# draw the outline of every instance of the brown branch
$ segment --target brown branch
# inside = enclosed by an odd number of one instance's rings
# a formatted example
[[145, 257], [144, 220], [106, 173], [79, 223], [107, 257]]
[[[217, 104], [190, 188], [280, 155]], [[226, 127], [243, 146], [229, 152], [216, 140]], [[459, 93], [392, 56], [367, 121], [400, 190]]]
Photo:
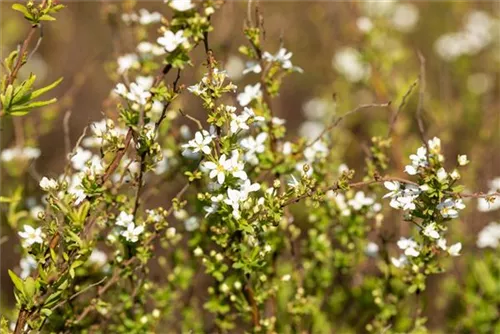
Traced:
[[132, 139], [133, 132], [133, 128], [129, 128], [128, 132], [127, 132], [125, 140], [124, 147], [119, 149], [116, 154], [111, 163], [106, 170], [105, 174], [103, 175], [101, 180], [103, 185], [110, 177], [111, 177], [113, 173], [119, 165], [129, 146]]

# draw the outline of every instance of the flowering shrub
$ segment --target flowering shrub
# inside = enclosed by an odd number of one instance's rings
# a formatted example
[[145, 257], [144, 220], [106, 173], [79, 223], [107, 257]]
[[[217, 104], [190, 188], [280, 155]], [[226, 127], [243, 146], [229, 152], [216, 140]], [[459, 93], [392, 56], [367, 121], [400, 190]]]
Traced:
[[[303, 70], [293, 62], [293, 53], [282, 45], [275, 53], [263, 49], [264, 27], [259, 10], [253, 15], [251, 4], [244, 32], [247, 42], [238, 49], [249, 60], [242, 72], [255, 82], [238, 88], [221, 66], [219, 56], [210, 49], [211, 18], [223, 4], [219, 0], [169, 0], [163, 14], [142, 9], [122, 14], [121, 19], [136, 30], [137, 51], [119, 56], [111, 71], [116, 84], [110, 95], [115, 113], [88, 126], [75, 145], [66, 145], [67, 159], [63, 174], [40, 176], [36, 183], [43, 195], [26, 204], [34, 183], [20, 181], [41, 153], [34, 142], [2, 149], [1, 160], [11, 184], [2, 189], [6, 221], [10, 229], [17, 232], [22, 257], [18, 266], [9, 270], [17, 306], [2, 317], [2, 331], [18, 333], [39, 332], [101, 332], [105, 333], [186, 332], [324, 333], [329, 332], [427, 332], [420, 297], [432, 276], [445, 272], [450, 262], [463, 254], [461, 238], [447, 232], [457, 221], [470, 198], [477, 199], [479, 212], [500, 209], [499, 179], [492, 180], [488, 192], [468, 192], [459, 180], [469, 161], [465, 154], [446, 162], [441, 139], [427, 134], [422, 118], [425, 90], [425, 68], [423, 60], [419, 79], [400, 98], [399, 107], [388, 101], [362, 105], [331, 120], [316, 118], [325, 125], [320, 131], [304, 131], [308, 135], [287, 141], [286, 121], [273, 115], [273, 98], [278, 95], [283, 81], [290, 76], [300, 76]], [[7, 55], [1, 89], [2, 117], [15, 119], [57, 101], [46, 98], [61, 80], [38, 89], [35, 73], [20, 81], [18, 71], [31, 59], [28, 47], [43, 22], [57, 19], [64, 6], [49, 0], [12, 5], [30, 22], [31, 30], [21, 48]], [[464, 295], [452, 291], [469, 306], [468, 316], [450, 327], [467, 332], [488, 333], [499, 329], [498, 318], [500, 267], [493, 251], [474, 264]], [[354, 172], [339, 159], [333, 135], [345, 117], [369, 108], [390, 110], [389, 132], [372, 137], [365, 168]], [[420, 89], [416, 116], [422, 144], [407, 160], [404, 177], [390, 174], [392, 131], [409, 95], [418, 83]], [[356, 49], [346, 47], [335, 56], [332, 65], [352, 83], [369, 78], [371, 69]], [[196, 98], [206, 112], [202, 120], [171, 105], [183, 94]], [[477, 247], [497, 249], [500, 238], [500, 224], [492, 223], [479, 233]], [[383, 231], [385, 216], [400, 213], [408, 232], [399, 238]], [[163, 182], [181, 188], [171, 199], [163, 199], [164, 206], [152, 207], [149, 201]], [[183, 82], [182, 72], [190, 66], [204, 70], [197, 82]], [[391, 23], [401, 31], [409, 30], [412, 23], [395, 17]], [[372, 22], [364, 16], [356, 24], [365, 33], [372, 29]], [[192, 53], [203, 48], [206, 60], [196, 64]], [[193, 125], [194, 133], [174, 122], [178, 117]], [[307, 108], [313, 114], [325, 105], [313, 100]], [[411, 5], [398, 8], [416, 21]], [[146, 33], [152, 24], [159, 30], [156, 36]], [[164, 325], [179, 323], [170, 331]]]

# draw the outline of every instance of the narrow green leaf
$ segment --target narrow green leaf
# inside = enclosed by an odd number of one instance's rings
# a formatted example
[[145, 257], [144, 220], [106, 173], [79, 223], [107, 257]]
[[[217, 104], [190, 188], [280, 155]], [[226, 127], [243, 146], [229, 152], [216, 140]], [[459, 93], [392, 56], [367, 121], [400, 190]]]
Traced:
[[62, 83], [63, 78], [62, 77], [60, 78], [51, 84], [47, 86], [34, 91], [33, 91], [31, 95], [32, 99], [34, 99], [38, 97], [46, 92], [51, 90], [57, 86], [61, 81]]
[[24, 294], [24, 284], [21, 278], [17, 276], [14, 272], [9, 269], [8, 272], [8, 273], [11, 278], [11, 279], [17, 290]]
[[18, 116], [23, 115], [29, 112], [30, 110], [48, 105], [56, 102], [57, 100], [58, 99], [54, 98], [53, 99], [45, 101], [38, 101], [25, 105], [12, 107], [8, 113], [14, 116]]

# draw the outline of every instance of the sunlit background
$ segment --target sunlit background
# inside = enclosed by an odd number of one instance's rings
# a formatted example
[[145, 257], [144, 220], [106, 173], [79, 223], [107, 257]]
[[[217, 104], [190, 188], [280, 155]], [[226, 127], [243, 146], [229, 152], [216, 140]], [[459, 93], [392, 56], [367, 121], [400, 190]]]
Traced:
[[[471, 163], [461, 177], [470, 191], [486, 191], [496, 186], [491, 181], [500, 176], [500, 6], [494, 1], [415, 1], [411, 2], [383, 1], [362, 2], [262, 1], [260, 7], [266, 32], [264, 48], [275, 54], [282, 45], [293, 53], [292, 62], [304, 70], [287, 77], [280, 94], [272, 103], [275, 115], [286, 120], [291, 129], [288, 136], [292, 139], [299, 135], [315, 138], [332, 118], [347, 112], [360, 104], [392, 102], [391, 108], [397, 108], [403, 96], [418, 77], [420, 68], [419, 51], [425, 59], [426, 89], [424, 112], [425, 127], [429, 136], [439, 135], [443, 142], [444, 154], [452, 163], [458, 154], [467, 154]], [[22, 120], [25, 131], [23, 138], [16, 138], [10, 119], [2, 122], [2, 163], [7, 163], [11, 157], [3, 152], [21, 139], [28, 145], [40, 142], [39, 150], [31, 153], [39, 156], [27, 177], [61, 174], [65, 162], [63, 122], [66, 114], [71, 141], [75, 142], [86, 125], [116, 113], [108, 97], [115, 84], [117, 58], [136, 51], [133, 24], [130, 14], [131, 1], [71, 1], [57, 21], [43, 29], [43, 43], [20, 74], [25, 77], [34, 71], [42, 82], [49, 83], [62, 76], [66, 79], [52, 94], [60, 98], [57, 105], [38, 110]], [[245, 43], [242, 24], [247, 16], [247, 3], [243, 1], [228, 1], [213, 18], [215, 32], [210, 35], [210, 46], [217, 60], [240, 89], [257, 80], [257, 74], [241, 74], [246, 66], [246, 58], [238, 53], [239, 46]], [[366, 147], [373, 135], [386, 135], [391, 114], [390, 109], [372, 109], [349, 117], [335, 133], [339, 159], [355, 170], [363, 170]], [[418, 87], [410, 94], [397, 122], [393, 138], [392, 175], [402, 175], [409, 156], [420, 144], [415, 114], [418, 98]], [[500, 221], [500, 211], [495, 207], [485, 207], [475, 200], [469, 200], [467, 211], [451, 229], [464, 244], [464, 252], [481, 258], [488, 240], [478, 241], [478, 234], [489, 222]], [[447, 275], [432, 277], [427, 292], [427, 314], [430, 328], [442, 328], [443, 318], [452, 317], [451, 300], [432, 299], [433, 292], [444, 288], [450, 275], [459, 278], [454, 284], [459, 287], [468, 270], [465, 259], [460, 258], [451, 265]], [[16, 236], [2, 222], [1, 302], [6, 305], [14, 303], [10, 281], [5, 270], [19, 265]], [[2, 1], [1, 44], [3, 58], [23, 40], [30, 26], [19, 15], [13, 15], [9, 8], [11, 3]], [[172, 107], [182, 109], [193, 115], [203, 115], [203, 110], [199, 102], [184, 94]], [[187, 86], [196, 83], [202, 75], [203, 67], [184, 74], [180, 82]], [[385, 223], [388, 229], [396, 227], [403, 233], [410, 227], [400, 223], [400, 216], [394, 215]], [[139, 7], [147, 8], [151, 12], [166, 8], [164, 3], [139, 1]], [[144, 40], [155, 41], [158, 34], [153, 27]], [[197, 64], [204, 58], [204, 51], [199, 48]], [[174, 187], [165, 189], [165, 198], [175, 191]], [[179, 125], [194, 126], [180, 117]], [[2, 169], [4, 181], [10, 176]]]

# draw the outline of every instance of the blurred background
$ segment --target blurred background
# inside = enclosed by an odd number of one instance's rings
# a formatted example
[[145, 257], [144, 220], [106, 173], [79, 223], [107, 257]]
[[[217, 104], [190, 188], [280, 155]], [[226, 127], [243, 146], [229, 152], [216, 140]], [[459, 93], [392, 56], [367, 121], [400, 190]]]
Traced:
[[[471, 162], [463, 176], [463, 182], [470, 191], [488, 190], [489, 181], [500, 175], [500, 3], [495, 1], [373, 1], [369, 2], [305, 1], [260, 1], [260, 7], [266, 32], [264, 48], [274, 54], [282, 46], [293, 53], [292, 63], [305, 71], [287, 76], [280, 94], [273, 101], [274, 114], [286, 120], [289, 127], [288, 137], [292, 139], [300, 135], [313, 137], [323, 129], [327, 120], [351, 110], [360, 104], [392, 102], [391, 108], [397, 108], [403, 96], [418, 77], [420, 65], [418, 51], [425, 57], [426, 85], [424, 120], [428, 135], [441, 137], [444, 153], [452, 166], [458, 154], [467, 154]], [[60, 1], [68, 5], [55, 22], [45, 25], [42, 44], [23, 69], [21, 76], [36, 73], [40, 81], [47, 84], [62, 76], [65, 81], [50, 94], [59, 98], [57, 105], [37, 110], [23, 120], [26, 144], [39, 142], [41, 155], [34, 166], [32, 175], [56, 175], [62, 172], [65, 163], [63, 118], [71, 110], [68, 121], [72, 143], [76, 141], [85, 126], [114, 112], [107, 99], [114, 85], [112, 70], [118, 56], [134, 51], [136, 43], [133, 28], [123, 22], [121, 14], [131, 12], [133, 1]], [[219, 64], [226, 69], [233, 82], [241, 89], [246, 85], [257, 81], [257, 74], [242, 75], [246, 60], [238, 51], [239, 46], [246, 43], [243, 33], [243, 23], [247, 15], [247, 3], [243, 1], [228, 1], [213, 17], [214, 33], [210, 35], [210, 45]], [[339, 157], [362, 175], [366, 147], [374, 135], [386, 136], [390, 115], [388, 109], [374, 109], [351, 116], [336, 133]], [[390, 174], [401, 177], [409, 156], [420, 144], [415, 114], [418, 97], [418, 86], [410, 95], [399, 117], [393, 136], [394, 145]], [[476, 235], [488, 222], [500, 220], [500, 210], [478, 213], [476, 202], [470, 200], [467, 212], [453, 228], [453, 233], [460, 233], [466, 252], [476, 252]], [[3, 59], [23, 41], [30, 25], [11, 9], [12, 2], [1, 1], [1, 46]], [[9, 240], [1, 243], [2, 253], [1, 277], [2, 289], [1, 300], [8, 304], [13, 302], [10, 283], [6, 270], [17, 265], [19, 259], [13, 246], [15, 242]], [[13, 146], [16, 142], [11, 119], [2, 120], [1, 143], [2, 149]], [[184, 94], [174, 108], [181, 107], [189, 113], [203, 119], [201, 105]], [[134, 10], [140, 8], [167, 13], [171, 12], [162, 1], [138, 1]], [[181, 79], [181, 84], [191, 85], [198, 81], [204, 68], [189, 68]], [[450, 270], [452, 275], [460, 276], [465, 270], [460, 258]], [[439, 326], [440, 318], [436, 314], [428, 321], [431, 328]], [[153, 27], [145, 38], [153, 43], [158, 34]], [[195, 52], [196, 64], [205, 56], [201, 47]], [[4, 236], [11, 234], [6, 224], [2, 223]], [[429, 290], [439, 288], [437, 281]], [[426, 312], [437, 312], [431, 306]]]

